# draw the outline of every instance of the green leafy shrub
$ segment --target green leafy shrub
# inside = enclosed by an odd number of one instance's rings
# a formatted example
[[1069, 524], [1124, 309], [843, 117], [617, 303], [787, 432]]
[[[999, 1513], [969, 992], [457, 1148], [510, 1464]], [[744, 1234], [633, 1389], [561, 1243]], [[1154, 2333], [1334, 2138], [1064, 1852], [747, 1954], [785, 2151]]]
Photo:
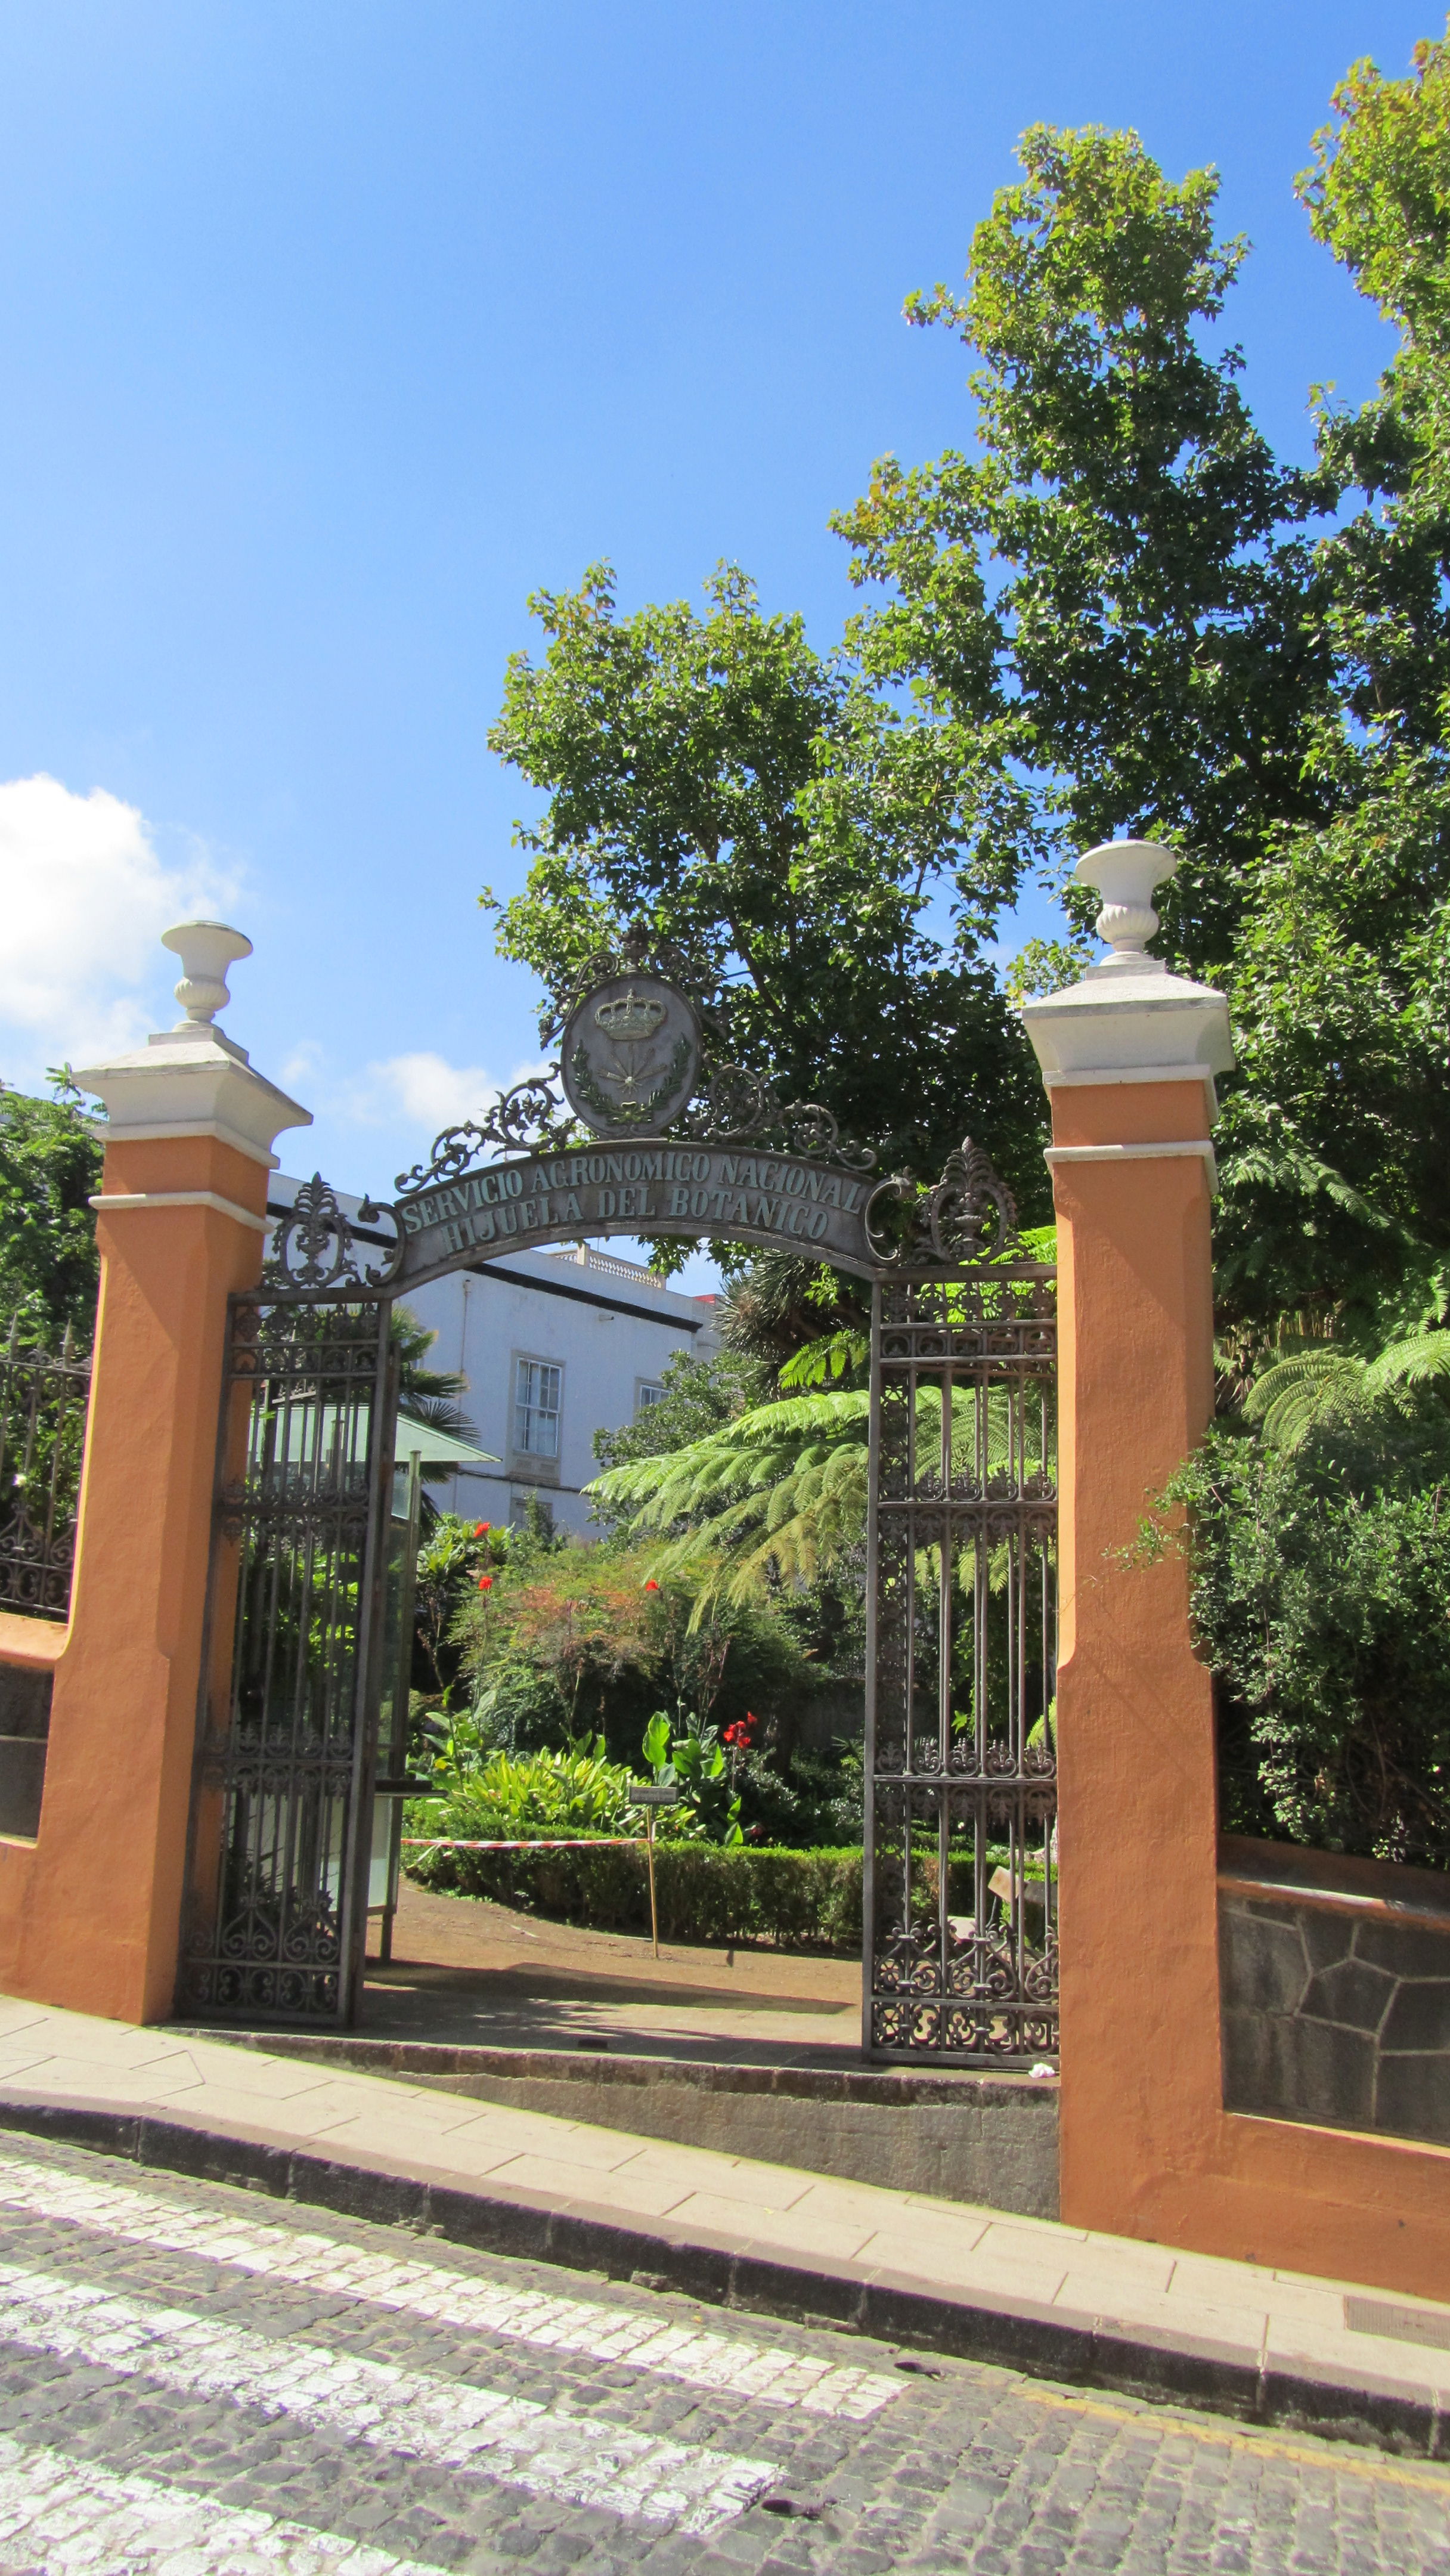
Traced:
[[[655, 1864], [661, 1937], [689, 1944], [760, 1943], [785, 1949], [819, 1949], [853, 1953], [861, 1947], [861, 1850], [794, 1851], [693, 1842], [657, 1842]], [[429, 1888], [498, 1902], [606, 1930], [646, 1932], [650, 1924], [644, 1844], [601, 1845], [596, 1849], [499, 1853], [444, 1850], [408, 1855], [408, 1875]], [[410, 1822], [409, 1833], [433, 1829]]]
[[587, 1738], [560, 1751], [545, 1750], [513, 1756], [498, 1748], [456, 1763], [440, 1759], [432, 1775], [438, 1794], [409, 1802], [409, 1831], [483, 1839], [502, 1839], [633, 1832], [638, 1828], [638, 1811], [631, 1807], [632, 1778], [626, 1767], [608, 1762], [601, 1739]]
[[676, 1733], [666, 1712], [656, 1711], [643, 1737], [643, 1756], [658, 1784], [678, 1787], [680, 1805], [662, 1812], [659, 1825], [672, 1838], [679, 1838], [681, 1830], [730, 1845], [741, 1842], [740, 1802], [717, 1728], [704, 1725], [696, 1712], [686, 1713], [684, 1733]]
[[1450, 1498], [1410, 1443], [1381, 1437], [1370, 1447], [1308, 1438], [1289, 1451], [1222, 1427], [1211, 1432], [1168, 1487], [1165, 1499], [1188, 1505], [1192, 1616], [1201, 1651], [1219, 1681], [1221, 1817], [1226, 1829], [1391, 1860], [1450, 1866]]
[[711, 1568], [657, 1573], [658, 1549], [606, 1544], [510, 1554], [494, 1563], [490, 1585], [464, 1590], [451, 1635], [477, 1706], [498, 1739], [518, 1748], [598, 1730], [617, 1756], [635, 1751], [643, 1724], [662, 1701], [724, 1722], [751, 1705], [788, 1707], [813, 1687], [816, 1675], [786, 1621], [774, 1607], [700, 1602]]
[[103, 1144], [79, 1112], [79, 1096], [65, 1077], [52, 1076], [60, 1096], [53, 1103], [31, 1098], [0, 1082], [0, 1319], [23, 1313], [35, 1338], [58, 1347], [67, 1324], [87, 1349], [93, 1336], [99, 1272], [95, 1219], [89, 1199], [101, 1186]]
[[[757, 1944], [784, 1949], [859, 1953], [862, 1927], [862, 1853], [860, 1847], [799, 1850], [691, 1841], [655, 1842], [655, 1865], [661, 1936], [690, 1945]], [[601, 1930], [646, 1933], [650, 1918], [644, 1844], [601, 1843], [594, 1848], [496, 1853], [450, 1849], [406, 1854], [408, 1876], [432, 1890], [482, 1898]], [[913, 1884], [913, 1917], [924, 1922], [937, 1911], [937, 1857], [923, 1848], [916, 1856]], [[966, 1858], [951, 1868], [951, 1910], [966, 1914], [972, 1907], [973, 1866]], [[1007, 1849], [991, 1847], [990, 1864], [1006, 1863]], [[412, 1823], [406, 1831], [432, 1830]]]

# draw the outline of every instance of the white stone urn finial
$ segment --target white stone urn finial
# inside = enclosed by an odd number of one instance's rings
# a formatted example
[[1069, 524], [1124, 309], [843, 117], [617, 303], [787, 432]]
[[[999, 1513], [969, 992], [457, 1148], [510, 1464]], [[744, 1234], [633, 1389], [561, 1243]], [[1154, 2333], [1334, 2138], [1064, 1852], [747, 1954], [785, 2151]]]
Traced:
[[1095, 925], [1098, 934], [1109, 946], [1111, 953], [1092, 972], [1098, 976], [1125, 969], [1139, 975], [1167, 972], [1162, 961], [1145, 954], [1146, 944], [1160, 925], [1151, 898], [1156, 887], [1176, 875], [1179, 857], [1169, 848], [1152, 842], [1125, 840], [1097, 846], [1079, 859], [1074, 871], [1075, 882], [1096, 888], [1103, 900]]
[[228, 965], [252, 955], [252, 942], [238, 929], [213, 921], [197, 920], [175, 925], [162, 933], [162, 944], [181, 958], [183, 973], [174, 990], [185, 1015], [178, 1027], [209, 1026], [230, 998], [226, 977]]

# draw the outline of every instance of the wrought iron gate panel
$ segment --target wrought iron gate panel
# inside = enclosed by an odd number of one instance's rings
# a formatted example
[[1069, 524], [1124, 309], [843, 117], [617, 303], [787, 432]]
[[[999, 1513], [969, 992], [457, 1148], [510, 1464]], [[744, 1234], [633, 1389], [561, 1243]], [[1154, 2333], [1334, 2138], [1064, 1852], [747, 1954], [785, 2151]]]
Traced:
[[70, 1608], [78, 1506], [86, 1437], [92, 1359], [76, 1349], [69, 1325], [58, 1353], [49, 1352], [31, 1330], [23, 1338], [20, 1314], [13, 1316], [0, 1357], [0, 1609], [65, 1622]]
[[871, 1454], [868, 1541], [864, 2048], [874, 2057], [1003, 2066], [1053, 2055], [1057, 2039], [1055, 1650], [1056, 1646], [1055, 1306], [1051, 1271], [1037, 1262], [1000, 1258], [951, 1273], [900, 1272], [873, 1289]]
[[365, 1929], [387, 1480], [391, 1477], [395, 1386], [386, 1298], [296, 1296], [263, 1289], [231, 1301], [218, 1456], [209, 1600], [178, 2009], [210, 2017], [350, 2021]]

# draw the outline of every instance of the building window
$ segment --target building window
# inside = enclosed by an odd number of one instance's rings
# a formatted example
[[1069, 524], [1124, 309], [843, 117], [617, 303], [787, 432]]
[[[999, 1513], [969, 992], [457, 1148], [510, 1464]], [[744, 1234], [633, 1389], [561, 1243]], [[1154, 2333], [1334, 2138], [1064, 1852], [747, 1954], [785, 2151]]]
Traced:
[[514, 1448], [517, 1454], [556, 1460], [558, 1455], [562, 1370], [559, 1365], [524, 1359], [516, 1361]]
[[510, 1508], [510, 1528], [525, 1532], [534, 1526], [541, 1536], [551, 1536], [554, 1528], [552, 1506], [548, 1499], [535, 1492], [512, 1494]]
[[664, 1401], [665, 1389], [660, 1383], [640, 1380], [636, 1386], [636, 1415], [640, 1414]]

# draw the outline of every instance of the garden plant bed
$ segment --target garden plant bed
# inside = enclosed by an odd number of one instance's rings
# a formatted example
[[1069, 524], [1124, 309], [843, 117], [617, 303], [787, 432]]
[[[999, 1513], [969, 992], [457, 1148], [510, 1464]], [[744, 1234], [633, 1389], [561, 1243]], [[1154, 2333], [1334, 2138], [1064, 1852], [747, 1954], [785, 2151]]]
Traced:
[[[672, 1943], [761, 1944], [858, 1956], [861, 1947], [861, 1850], [784, 1850], [659, 1839], [656, 1844], [655, 1869], [661, 1938]], [[649, 1888], [644, 1844], [601, 1841], [592, 1848], [497, 1851], [445, 1848], [408, 1854], [408, 1876], [429, 1889], [495, 1900], [512, 1907], [606, 1931], [641, 1932], [650, 1927]]]
[[[860, 1957], [863, 1854], [860, 1848], [802, 1850], [657, 1839], [654, 1852], [660, 1935], [669, 1943], [762, 1947]], [[645, 1844], [601, 1840], [593, 1847], [492, 1850], [452, 1846], [410, 1851], [406, 1876], [432, 1891], [487, 1899], [546, 1918], [613, 1932], [644, 1932], [650, 1923]], [[936, 1910], [936, 1851], [923, 1849], [915, 1859], [917, 1898], [923, 1911]], [[954, 1917], [971, 1912], [973, 1864], [952, 1865], [949, 1904]], [[994, 1894], [1003, 1894], [1005, 1853], [992, 1850]]]

